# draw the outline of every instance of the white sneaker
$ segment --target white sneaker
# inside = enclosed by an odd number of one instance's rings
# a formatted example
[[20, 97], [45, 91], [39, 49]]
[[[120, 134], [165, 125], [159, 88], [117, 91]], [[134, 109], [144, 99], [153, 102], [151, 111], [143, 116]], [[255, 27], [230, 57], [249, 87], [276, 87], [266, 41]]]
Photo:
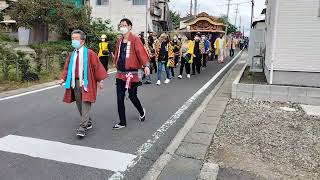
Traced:
[[157, 85], [159, 86], [161, 83], [161, 81], [159, 79], [156, 84]]
[[179, 75], [178, 78], [181, 79], [182, 79], [182, 75]]
[[139, 120], [142, 122], [145, 121], [146, 116], [146, 112], [144, 108], [143, 110], [144, 114], [143, 116], [139, 116]]
[[164, 83], [167, 84], [170, 82], [170, 79], [166, 79]]
[[191, 78], [190, 74], [187, 74], [187, 78], [190, 79]]

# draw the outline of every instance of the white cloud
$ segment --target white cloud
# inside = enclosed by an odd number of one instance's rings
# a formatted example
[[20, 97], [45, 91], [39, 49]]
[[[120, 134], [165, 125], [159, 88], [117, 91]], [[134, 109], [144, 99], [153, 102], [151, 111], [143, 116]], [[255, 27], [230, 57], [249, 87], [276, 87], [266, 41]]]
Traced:
[[[227, 14], [227, 0], [198, 0], [198, 12], [206, 12], [211, 15], [218, 16], [225, 14]], [[246, 34], [249, 32], [251, 16], [251, 3], [247, 3], [239, 5], [239, 9], [237, 21], [237, 26], [241, 25], [240, 24], [240, 15], [241, 17], [241, 23], [244, 28], [245, 26], [245, 30]], [[171, 0], [169, 4], [171, 10], [179, 12], [182, 16], [184, 16], [189, 13], [190, 9], [190, 0]], [[265, 0], [255, 0], [254, 16], [257, 17], [259, 16], [262, 10], [265, 6], [264, 7]], [[235, 23], [236, 9], [236, 5], [231, 5], [230, 8], [229, 17], [229, 21], [233, 24]], [[231, 3], [232, 4], [240, 3], [244, 2], [248, 2], [251, 0], [232, 0]]]

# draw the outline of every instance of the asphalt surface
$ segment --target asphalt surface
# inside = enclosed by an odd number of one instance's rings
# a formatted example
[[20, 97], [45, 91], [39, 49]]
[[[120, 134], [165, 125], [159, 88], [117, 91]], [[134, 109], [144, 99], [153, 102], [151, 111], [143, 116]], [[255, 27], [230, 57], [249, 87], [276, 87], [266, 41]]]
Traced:
[[[130, 101], [126, 101], [127, 123], [127, 128], [117, 131], [112, 130], [112, 126], [118, 121], [115, 86], [115, 79], [113, 73], [105, 82], [105, 89], [99, 93], [96, 103], [93, 105], [91, 113], [94, 120], [94, 128], [88, 132], [87, 137], [80, 140], [74, 135], [79, 124], [79, 116], [75, 104], [69, 105], [62, 102], [64, 89], [61, 87], [2, 101], [0, 101], [0, 139], [9, 135], [14, 135], [58, 142], [74, 145], [106, 150], [110, 150], [134, 155], [138, 155], [138, 149], [151, 138], [153, 133], [159, 128], [193, 95], [224, 66], [231, 60], [227, 60], [224, 65], [216, 62], [208, 62], [208, 67], [199, 74], [188, 79], [184, 76], [183, 80], [174, 79], [167, 85], [155, 86], [155, 77], [152, 85], [144, 85], [137, 90], [141, 101], [147, 112], [146, 121], [142, 123], [138, 121], [138, 113]], [[50, 179], [55, 180], [70, 179], [74, 180], [91, 179], [97, 180], [110, 178], [115, 172], [110, 170], [100, 169], [74, 164], [50, 160], [2, 151], [0, 151], [0, 180], [45, 180]], [[137, 180], [142, 178], [151, 166], [163, 152], [187, 119], [217, 83], [218, 79], [203, 93], [199, 97], [161, 137], [144, 153], [137, 159], [133, 165], [123, 172], [123, 179]], [[89, 159], [93, 155], [89, 153], [84, 158]], [[40, 148], [35, 145], [34, 149]], [[175, 73], [178, 74], [178, 68]], [[115, 162], [108, 162], [111, 164]], [[224, 75], [222, 74], [219, 79]]]

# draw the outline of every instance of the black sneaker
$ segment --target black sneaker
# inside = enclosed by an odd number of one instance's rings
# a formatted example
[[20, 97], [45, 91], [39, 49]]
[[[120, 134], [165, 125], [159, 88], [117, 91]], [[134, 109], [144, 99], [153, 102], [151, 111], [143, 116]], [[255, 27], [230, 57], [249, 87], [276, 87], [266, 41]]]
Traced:
[[92, 122], [90, 122], [86, 125], [88, 126], [84, 129], [89, 130], [93, 128]]
[[147, 81], [143, 84], [152, 84], [152, 82], [148, 80], [149, 81]]
[[86, 132], [85, 128], [80, 127], [77, 131], [77, 134], [76, 135], [81, 138], [85, 137], [86, 136]]
[[126, 127], [124, 124], [124, 126], [119, 124], [116, 124], [113, 128], [113, 130], [117, 130], [122, 129]]
[[144, 115], [143, 116], [139, 116], [139, 120], [142, 122], [146, 120], [145, 119], [146, 114], [145, 109], [143, 109], [144, 113]]

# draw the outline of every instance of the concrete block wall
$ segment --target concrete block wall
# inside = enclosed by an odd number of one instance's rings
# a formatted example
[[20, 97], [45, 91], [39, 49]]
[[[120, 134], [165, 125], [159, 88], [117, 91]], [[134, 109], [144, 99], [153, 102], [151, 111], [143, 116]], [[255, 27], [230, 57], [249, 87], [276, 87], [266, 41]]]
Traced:
[[264, 101], [268, 101], [273, 102], [273, 101], [288, 102], [288, 101], [296, 103], [315, 105], [320, 105], [320, 88], [304, 87], [287, 86], [273, 85], [249, 84], [245, 84], [239, 82], [246, 67], [244, 66], [235, 80], [232, 85], [232, 98], [243, 99], [247, 99], [247, 98]]

